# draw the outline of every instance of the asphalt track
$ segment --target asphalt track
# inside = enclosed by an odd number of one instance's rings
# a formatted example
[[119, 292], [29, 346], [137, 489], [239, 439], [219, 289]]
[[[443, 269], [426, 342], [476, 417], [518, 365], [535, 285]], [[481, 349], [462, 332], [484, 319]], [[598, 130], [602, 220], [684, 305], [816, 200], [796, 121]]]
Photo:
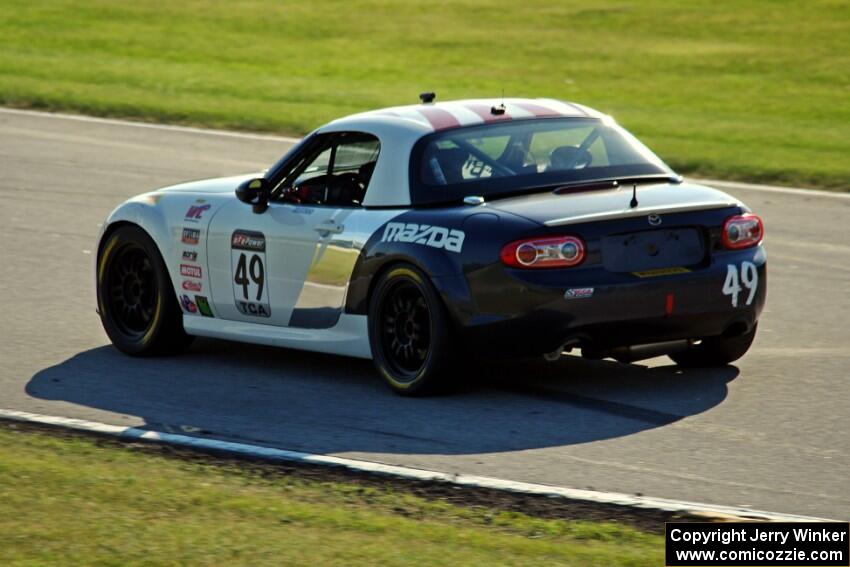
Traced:
[[481, 368], [470, 384], [452, 396], [417, 400], [394, 396], [379, 382], [368, 361], [209, 340], [198, 341], [184, 356], [148, 360], [128, 359], [110, 347], [94, 311], [92, 250], [99, 224], [113, 207], [131, 195], [184, 180], [261, 170], [282, 154], [289, 142], [279, 137], [233, 135], [0, 111], [0, 407], [415, 467], [545, 484], [637, 494], [847, 520], [850, 516], [850, 350], [848, 346], [850, 303], [850, 198], [730, 185], [723, 188], [745, 200], [766, 221], [769, 264], [769, 300], [753, 350], [737, 365], [721, 369], [680, 371], [663, 358], [633, 365], [568, 357], [556, 364], [501, 365]]

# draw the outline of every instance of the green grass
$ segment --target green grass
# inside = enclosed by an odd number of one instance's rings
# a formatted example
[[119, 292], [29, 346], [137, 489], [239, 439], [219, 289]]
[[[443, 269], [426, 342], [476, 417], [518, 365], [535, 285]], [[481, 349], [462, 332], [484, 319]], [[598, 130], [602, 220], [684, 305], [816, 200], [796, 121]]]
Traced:
[[490, 2], [486, 1], [380, 2], [356, 0], [301, 2], [270, 0], [203, 2], [27, 0], [0, 0], [0, 103], [147, 119], [300, 134], [339, 115], [382, 106], [415, 102], [418, 92], [434, 88], [442, 100], [472, 96], [551, 96], [581, 102], [610, 113], [680, 171], [709, 176], [850, 190], [850, 4], [844, 0], [730, 0], [714, 2], [635, 0]]
[[536, 519], [519, 514], [451, 505], [385, 489], [259, 473], [256, 469], [184, 460], [98, 442], [86, 437], [67, 437], [0, 427], [0, 562], [4, 567], [20, 565], [251, 565], [393, 566], [398, 565], [653, 565], [662, 563], [663, 537], [608, 523]]

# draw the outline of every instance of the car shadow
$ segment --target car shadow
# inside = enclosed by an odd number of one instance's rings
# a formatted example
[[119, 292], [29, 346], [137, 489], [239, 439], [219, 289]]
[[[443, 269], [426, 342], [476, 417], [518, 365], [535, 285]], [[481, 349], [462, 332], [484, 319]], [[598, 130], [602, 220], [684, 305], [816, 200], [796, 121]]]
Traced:
[[408, 454], [468, 454], [509, 451], [576, 444], [630, 435], [663, 426], [710, 409], [726, 399], [728, 383], [738, 375], [737, 367], [685, 370], [673, 366], [649, 367], [567, 357], [556, 363], [537, 362], [485, 364], [470, 371], [470, 379], [450, 395], [415, 399], [400, 397], [390, 392], [377, 377], [370, 361], [208, 339], [198, 340], [185, 355], [166, 358], [129, 358], [108, 345], [82, 352], [59, 364], [36, 373], [27, 384], [26, 393], [40, 399], [62, 401], [143, 419], [145, 428], [261, 444], [320, 453], [357, 452]]

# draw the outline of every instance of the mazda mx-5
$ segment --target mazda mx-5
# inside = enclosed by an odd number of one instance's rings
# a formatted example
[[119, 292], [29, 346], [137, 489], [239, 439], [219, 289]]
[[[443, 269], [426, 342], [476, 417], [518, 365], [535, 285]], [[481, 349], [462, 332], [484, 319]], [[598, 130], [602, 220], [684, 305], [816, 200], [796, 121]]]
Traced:
[[427, 93], [420, 104], [367, 112], [332, 121], [305, 137], [263, 173], [191, 182], [140, 195], [119, 206], [105, 221], [97, 250], [96, 273], [98, 310], [107, 334], [118, 349], [132, 356], [171, 353], [184, 349], [195, 335], [369, 358], [392, 389], [405, 394], [424, 393], [454, 376], [459, 361], [483, 357], [559, 356], [564, 350], [581, 349], [582, 355], [630, 361], [664, 353], [683, 366], [725, 365], [743, 356], [752, 343], [766, 295], [766, 264], [762, 221], [737, 199], [714, 188], [686, 182], [610, 117], [581, 105], [547, 99], [467, 100], [439, 103]]

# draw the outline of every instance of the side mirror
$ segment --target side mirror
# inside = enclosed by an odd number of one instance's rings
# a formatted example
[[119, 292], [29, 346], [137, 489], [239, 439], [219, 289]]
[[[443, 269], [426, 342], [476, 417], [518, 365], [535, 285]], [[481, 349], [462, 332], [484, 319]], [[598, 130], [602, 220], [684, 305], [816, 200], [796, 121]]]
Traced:
[[259, 214], [265, 212], [268, 207], [269, 192], [267, 179], [262, 178], [254, 178], [242, 182], [236, 189], [235, 194], [238, 201], [253, 205], [253, 212]]

